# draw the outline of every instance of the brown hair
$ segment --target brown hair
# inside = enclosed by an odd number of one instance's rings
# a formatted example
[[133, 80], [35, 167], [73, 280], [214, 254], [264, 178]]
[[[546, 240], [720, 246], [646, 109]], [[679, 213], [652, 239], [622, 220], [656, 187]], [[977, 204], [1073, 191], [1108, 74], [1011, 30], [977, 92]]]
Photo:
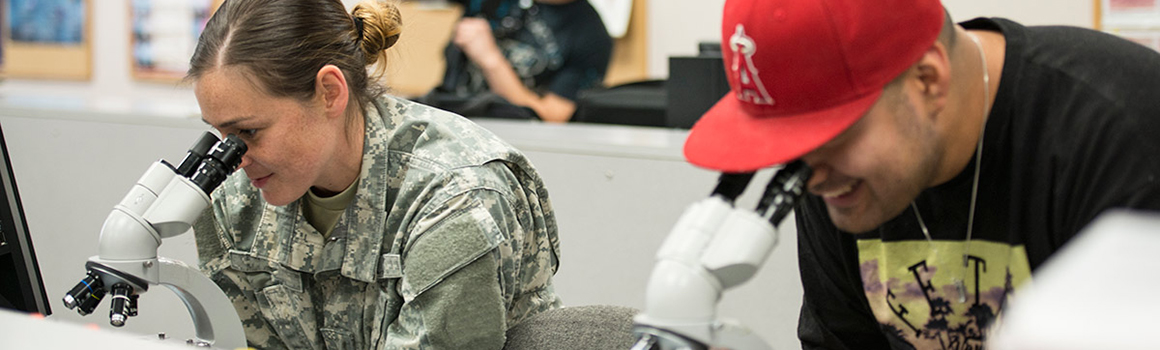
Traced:
[[[331, 64], [339, 68], [345, 76], [352, 101], [361, 110], [385, 89], [377, 82], [383, 73], [386, 61], [386, 50], [396, 43], [401, 32], [401, 15], [395, 3], [377, 0], [366, 0], [359, 4], [348, 15], [341, 0], [226, 0], [210, 19], [199, 39], [185, 80], [195, 80], [214, 69], [230, 67], [242, 68], [258, 87], [273, 96], [294, 98], [304, 101], [314, 97], [316, 75], [323, 66]], [[379, 67], [369, 76], [367, 67], [377, 63]]]

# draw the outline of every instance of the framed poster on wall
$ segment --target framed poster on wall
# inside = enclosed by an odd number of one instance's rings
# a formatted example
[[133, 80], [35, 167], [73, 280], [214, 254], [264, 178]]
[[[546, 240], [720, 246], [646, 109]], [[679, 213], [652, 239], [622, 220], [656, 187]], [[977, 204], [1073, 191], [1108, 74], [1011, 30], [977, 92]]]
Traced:
[[1160, 0], [1095, 0], [1096, 28], [1109, 33], [1115, 34], [1153, 49], [1160, 52]]
[[6, 77], [19, 78], [85, 80], [90, 78], [92, 68], [91, 41], [91, 0], [4, 0], [2, 4], [4, 17], [2, 30], [3, 41], [1, 74]]
[[180, 80], [185, 74], [188, 68], [188, 62], [196, 46], [197, 40], [214, 10], [221, 4], [222, 0], [132, 0], [130, 4], [131, 39], [130, 46], [133, 78], [140, 80], [166, 82], [174, 82]]

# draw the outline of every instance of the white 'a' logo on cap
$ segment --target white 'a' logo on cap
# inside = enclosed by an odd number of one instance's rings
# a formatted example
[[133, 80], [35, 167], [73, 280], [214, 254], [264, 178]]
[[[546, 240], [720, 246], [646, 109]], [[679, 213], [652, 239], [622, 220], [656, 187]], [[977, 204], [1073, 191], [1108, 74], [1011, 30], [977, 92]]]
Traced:
[[[756, 44], [751, 37], [746, 35], [742, 24], [737, 24], [734, 34], [730, 37], [729, 44], [732, 54], [731, 73], [736, 75], [737, 87], [736, 92], [738, 100], [756, 104], [773, 105], [774, 101], [767, 92], [760, 78], [759, 73], [753, 62], [752, 58], [757, 50]], [[740, 62], [744, 58], [744, 63]]]

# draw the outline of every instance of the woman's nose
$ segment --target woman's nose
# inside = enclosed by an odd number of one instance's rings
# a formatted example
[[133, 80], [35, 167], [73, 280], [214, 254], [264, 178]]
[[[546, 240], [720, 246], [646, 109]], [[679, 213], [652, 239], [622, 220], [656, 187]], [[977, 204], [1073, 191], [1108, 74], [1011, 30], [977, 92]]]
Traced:
[[251, 157], [247, 155], [243, 155], [239, 164], [236, 170], [244, 169], [246, 167], [250, 164], [252, 163], [252, 161]]

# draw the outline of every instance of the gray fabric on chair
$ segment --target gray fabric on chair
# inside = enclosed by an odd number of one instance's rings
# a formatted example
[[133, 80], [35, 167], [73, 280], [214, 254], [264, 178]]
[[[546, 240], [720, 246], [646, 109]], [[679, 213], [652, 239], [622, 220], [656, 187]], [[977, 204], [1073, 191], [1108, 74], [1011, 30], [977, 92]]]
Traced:
[[630, 349], [634, 341], [631, 332], [633, 322], [632, 317], [639, 311], [629, 307], [605, 305], [587, 305], [561, 308], [543, 312], [507, 330], [507, 340], [504, 350], [579, 350]]

